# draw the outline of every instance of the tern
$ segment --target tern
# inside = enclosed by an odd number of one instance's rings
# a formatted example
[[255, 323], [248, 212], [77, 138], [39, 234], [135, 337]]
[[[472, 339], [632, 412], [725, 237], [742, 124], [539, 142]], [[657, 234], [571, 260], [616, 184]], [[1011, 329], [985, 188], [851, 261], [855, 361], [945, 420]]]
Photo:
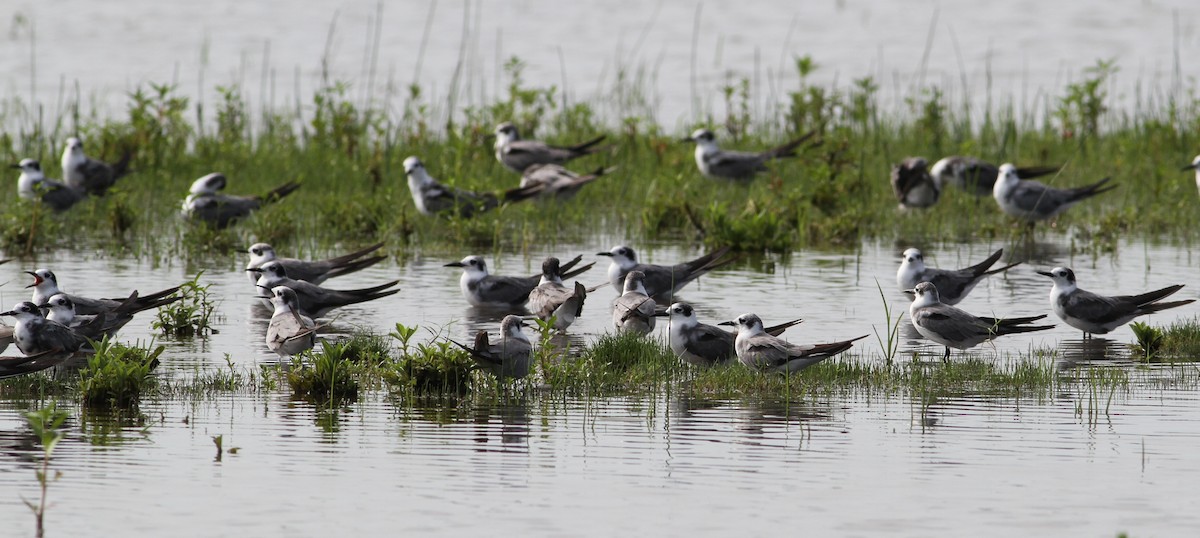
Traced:
[[18, 179], [18, 193], [20, 198], [33, 201], [39, 201], [57, 211], [66, 211], [85, 197], [84, 193], [56, 180], [46, 178], [38, 161], [26, 158], [15, 164], [9, 165], [13, 168], [20, 169], [21, 173]]
[[300, 184], [296, 182], [288, 182], [260, 196], [237, 196], [219, 193], [226, 187], [227, 177], [220, 173], [211, 173], [196, 180], [191, 186], [182, 207], [182, 213], [185, 218], [210, 224], [220, 229], [226, 227], [240, 219], [249, 216], [252, 212], [287, 196], [299, 188]]
[[944, 360], [949, 360], [951, 348], [965, 350], [1000, 336], [1052, 329], [1054, 325], [1027, 325], [1046, 317], [1046, 315], [1018, 318], [1000, 318], [976, 316], [941, 302], [937, 288], [929, 282], [921, 282], [914, 289], [905, 291], [915, 297], [910, 307], [910, 318], [913, 325], [922, 336], [945, 346]]
[[1200, 189], [1200, 154], [1193, 159], [1192, 163], [1188, 165], [1181, 168], [1181, 171], [1195, 170], [1195, 177], [1197, 188]]
[[490, 193], [479, 193], [452, 188], [440, 183], [430, 176], [423, 163], [416, 157], [407, 157], [403, 163], [410, 192], [417, 210], [424, 215], [431, 216], [443, 213], [450, 213], [465, 217], [470, 217], [477, 213], [484, 212], [499, 206], [501, 202], [516, 202], [537, 196], [540, 186], [512, 189], [503, 193], [502, 198]]
[[1105, 334], [1129, 322], [1137, 317], [1192, 303], [1193, 299], [1168, 302], [1158, 302], [1179, 291], [1184, 285], [1175, 285], [1133, 296], [1104, 296], [1081, 289], [1077, 286], [1075, 274], [1070, 268], [1057, 267], [1049, 271], [1036, 271], [1039, 274], [1053, 279], [1053, 286], [1049, 295], [1050, 304], [1055, 314], [1067, 324], [1088, 334]]
[[[473, 306], [486, 307], [519, 308], [528, 301], [530, 292], [540, 284], [541, 274], [525, 277], [490, 275], [485, 261], [482, 257], [471, 255], [458, 262], [447, 263], [444, 267], [458, 267], [463, 269], [460, 279], [460, 288], [465, 299]], [[594, 267], [594, 262], [575, 269], [576, 265], [581, 261], [582, 255], [560, 265], [556, 283], [562, 284], [562, 278], [572, 278]]]
[[625, 276], [631, 271], [638, 270], [645, 274], [643, 282], [649, 296], [657, 300], [668, 300], [684, 286], [711, 270], [722, 266], [733, 261], [724, 257], [729, 251], [730, 247], [723, 247], [696, 259], [671, 266], [667, 266], [638, 263], [636, 254], [633, 249], [627, 246], [615, 246], [608, 252], [600, 252], [596, 255], [610, 257], [612, 261], [607, 274], [612, 285], [619, 293], [623, 293]]
[[[76, 315], [90, 315], [115, 312], [120, 310], [131, 315], [135, 313], [169, 304], [182, 298], [177, 296], [172, 296], [180, 287], [174, 287], [144, 296], [138, 296], [135, 291], [131, 298], [111, 299], [92, 299], [69, 294], [64, 294], [73, 303]], [[36, 305], [46, 305], [52, 296], [62, 293], [59, 289], [56, 274], [46, 269], [25, 272], [34, 277], [34, 282], [25, 288], [33, 288], [32, 302]]]
[[700, 171], [705, 177], [745, 181], [753, 179], [756, 174], [768, 170], [766, 166], [767, 161], [795, 156], [795, 151], [801, 144], [815, 135], [817, 131], [812, 131], [783, 145], [761, 152], [748, 152], [721, 150], [717, 144], [715, 134], [707, 129], [698, 129], [688, 137], [681, 139], [681, 142], [692, 142], [696, 143], [695, 160]]
[[[272, 261], [277, 261], [283, 265], [289, 277], [315, 284], [320, 284], [330, 278], [344, 275], [358, 271], [384, 260], [385, 256], [364, 257], [384, 247], [384, 243], [380, 242], [357, 251], [342, 256], [321, 260], [308, 261], [291, 258], [279, 258], [271, 244], [257, 243], [247, 249], [250, 259], [246, 267], [247, 270], [259, 267], [263, 264]], [[253, 284], [258, 280], [252, 272], [246, 272]]]
[[897, 272], [897, 281], [902, 290], [914, 289], [919, 282], [931, 282], [938, 289], [942, 304], [955, 305], [962, 301], [984, 277], [1008, 270], [1020, 263], [1009, 264], [997, 269], [990, 269], [1002, 257], [1003, 249], [999, 249], [982, 262], [964, 269], [952, 270], [930, 268], [925, 265], [922, 252], [915, 248], [909, 248], [903, 253], [900, 267]]
[[656, 323], [655, 317], [656, 305], [655, 301], [649, 297], [643, 284], [645, 275], [642, 271], [632, 270], [626, 276], [623, 294], [614, 299], [612, 306], [612, 321], [618, 333], [631, 333], [643, 336], [653, 331]]
[[299, 354], [315, 347], [317, 331], [325, 325], [318, 325], [310, 318], [299, 313], [299, 300], [295, 291], [286, 286], [277, 286], [270, 289], [270, 299], [274, 312], [268, 326], [266, 340], [269, 349], [284, 358]]
[[41, 314], [39, 307], [31, 302], [18, 303], [11, 311], [0, 313], [0, 316], [12, 316], [18, 320], [14, 328], [14, 337], [17, 348], [25, 355], [34, 355], [50, 351], [57, 352], [75, 352], [89, 344], [89, 340], [68, 327], [59, 323], [45, 319]]
[[[980, 197], [991, 196], [999, 173], [999, 168], [995, 165], [972, 157], [950, 156], [941, 159], [934, 164], [930, 171], [933, 178], [940, 186], [951, 184], [960, 189]], [[1031, 179], [1059, 172], [1062, 166], [1035, 166], [1016, 168], [1017, 176], [1021, 179]]]
[[296, 280], [289, 277], [283, 265], [277, 261], [270, 261], [257, 268], [247, 269], [248, 272], [260, 274], [257, 284], [260, 288], [273, 289], [280, 286], [285, 286], [293, 290], [298, 300], [298, 311], [301, 315], [313, 318], [318, 318], [337, 308], [382, 298], [398, 293], [399, 289], [388, 289], [399, 284], [398, 280], [368, 288], [349, 290], [333, 290], [303, 281]]
[[1021, 180], [1014, 165], [1006, 163], [1000, 166], [998, 178], [993, 189], [993, 196], [1002, 210], [1009, 215], [1023, 219], [1030, 223], [1055, 217], [1080, 201], [1116, 188], [1116, 185], [1103, 187], [1112, 178], [1105, 178], [1096, 183], [1081, 187], [1066, 189], [1053, 188], [1034, 180]]
[[458, 342], [451, 341], [468, 352], [479, 368], [487, 371], [498, 378], [520, 379], [525, 377], [530, 373], [532, 361], [532, 344], [522, 330], [524, 326], [522, 319], [515, 315], [507, 315], [502, 319], [499, 340], [494, 342], [490, 341], [487, 331], [478, 331], [473, 346], [469, 347]]
[[60, 293], [51, 296], [47, 303], [38, 307], [45, 312], [46, 319], [59, 323], [92, 340], [99, 340], [106, 336], [113, 336], [120, 329], [133, 319], [132, 309], [137, 299], [136, 290], [123, 304], [114, 311], [91, 315], [80, 315], [76, 313], [75, 306], [68, 295]]
[[534, 164], [546, 164], [561, 165], [573, 159], [601, 151], [605, 148], [594, 147], [605, 139], [604, 135], [576, 145], [565, 147], [552, 146], [540, 141], [532, 140], [522, 140], [515, 126], [511, 123], [506, 122], [498, 125], [495, 129], [495, 155], [498, 161], [511, 170], [522, 174]]
[[0, 324], [0, 353], [4, 352], [10, 344], [11, 345], [14, 341], [14, 327], [1, 323]]
[[118, 161], [111, 165], [99, 160], [90, 158], [85, 154], [82, 142], [78, 138], [72, 137], [67, 139], [67, 143], [61, 158], [61, 164], [65, 183], [80, 192], [98, 196], [103, 196], [107, 190], [120, 178], [129, 172], [128, 166], [132, 155], [131, 151], [126, 150]]
[[926, 160], [921, 157], [909, 157], [893, 167], [890, 176], [890, 180], [894, 193], [900, 204], [901, 208], [909, 209], [914, 208], [926, 208], [932, 206], [939, 200], [942, 184], [936, 176], [931, 176], [928, 170]]
[[573, 197], [587, 184], [598, 179], [603, 176], [612, 172], [616, 168], [599, 168], [591, 173], [581, 176], [559, 165], [551, 164], [534, 164], [524, 170], [519, 187], [524, 188], [538, 187], [538, 196], [543, 197], [555, 196], [559, 199], [569, 199]]
[[50, 350], [42, 353], [25, 356], [7, 357], [0, 357], [0, 379], [8, 378], [36, 372], [57, 366], [73, 356], [72, 352]]
[[542, 263], [543, 271], [539, 285], [529, 293], [529, 310], [540, 319], [544, 321], [554, 319], [554, 328], [558, 331], [565, 331], [582, 312], [582, 308], [587, 295], [587, 288], [576, 280], [573, 290], [564, 286], [559, 280], [558, 276], [561, 272], [559, 259], [550, 256]]
[[721, 322], [722, 325], [735, 325], [739, 329], [734, 343], [739, 362], [750, 368], [762, 372], [794, 373], [851, 348], [853, 342], [868, 337], [864, 335], [850, 340], [821, 344], [793, 344], [770, 334], [764, 329], [761, 319], [756, 314], [748, 313], [740, 316], [734, 321]]
[[[669, 345], [674, 353], [684, 362], [696, 366], [709, 367], [729, 362], [736, 357], [735, 341], [736, 335], [719, 327], [700, 323], [697, 318], [694, 308], [688, 303], [678, 302], [671, 305], [665, 312], [655, 314], [660, 317], [669, 317]], [[780, 336], [786, 329], [803, 322], [800, 318], [773, 327], [765, 328], [765, 332], [772, 336]]]

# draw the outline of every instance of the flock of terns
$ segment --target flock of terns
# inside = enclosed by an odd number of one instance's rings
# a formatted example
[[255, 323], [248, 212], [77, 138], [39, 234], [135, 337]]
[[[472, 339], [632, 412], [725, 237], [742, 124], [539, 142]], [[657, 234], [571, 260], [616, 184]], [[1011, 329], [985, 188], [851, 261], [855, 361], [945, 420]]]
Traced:
[[[752, 312], [718, 325], [734, 326], [737, 333], [699, 322], [692, 305], [672, 299], [689, 282], [734, 260], [726, 247], [676, 265], [643, 264], [628, 245], [597, 254], [612, 259], [606, 276], [618, 294], [611, 306], [612, 327], [619, 333], [650, 335], [659, 317], [669, 318], [668, 345], [683, 362], [709, 367], [734, 360], [758, 371], [793, 373], [849, 349], [858, 338], [830, 343], [799, 345], [778, 337], [799, 319], [768, 327]], [[503, 378], [522, 378], [530, 373], [534, 346], [522, 329], [534, 317], [563, 332], [581, 315], [588, 294], [600, 288], [564, 283], [593, 267], [578, 256], [564, 263], [552, 256], [543, 262], [540, 276], [493, 276], [480, 256], [468, 256], [447, 266], [461, 269], [460, 288], [468, 303], [512, 310], [501, 322], [498, 340], [480, 330], [471, 346], [459, 343], [483, 369]], [[0, 358], [0, 378], [26, 373], [57, 365], [103, 336], [113, 334], [140, 312], [178, 301], [178, 287], [143, 296], [136, 291], [123, 298], [93, 299], [62, 293], [51, 270], [31, 270], [33, 297], [2, 314], [17, 319], [14, 327], [0, 325], [0, 353], [12, 342], [25, 356]], [[340, 307], [387, 297], [398, 292], [396, 280], [368, 288], [341, 290], [321, 286], [325, 280], [357, 271], [382, 261], [381, 242], [340, 257], [311, 261], [279, 257], [269, 244], [251, 245], [246, 270], [258, 296], [274, 309], [265, 340], [270, 350], [287, 357], [313, 348], [322, 325], [313, 321]], [[994, 165], [968, 157], [947, 157], [928, 167], [925, 158], [911, 157], [892, 168], [892, 189], [903, 208], [926, 208], [935, 204], [947, 184], [981, 197], [990, 193], [1004, 212], [1031, 223], [1055, 217], [1076, 203], [1115, 188], [1107, 178], [1085, 187], [1058, 189], [1030, 179], [1060, 172], [1060, 167], [1019, 168], [1011, 164]], [[539, 197], [567, 198], [613, 169], [604, 167], [583, 176], [563, 167], [568, 161], [602, 151], [603, 136], [572, 146], [561, 147], [522, 138], [510, 122], [495, 128], [495, 157], [506, 167], [523, 175], [520, 186], [499, 194], [470, 192], [436, 182], [416, 156], [405, 159], [404, 168], [416, 209], [426, 215], [449, 213], [467, 216], [508, 203]], [[1044, 330], [1053, 326], [1032, 324], [1046, 317], [999, 318], [973, 315], [955, 306], [986, 276], [1009, 270], [1017, 264], [992, 269], [1002, 256], [1002, 249], [976, 265], [958, 270], [929, 268], [918, 249], [904, 251], [896, 281], [913, 299], [908, 314], [919, 334], [944, 346], [947, 361], [953, 348], [965, 350], [1003, 335]], [[1188, 304], [1194, 300], [1164, 302], [1181, 284], [1133, 296], [1104, 296], [1078, 288], [1073, 270], [1059, 267], [1038, 273], [1052, 279], [1050, 309], [1064, 322], [1089, 334], [1104, 334], [1140, 316]], [[130, 152], [112, 165], [87, 156], [79, 139], [70, 137], [62, 158], [63, 182], [47, 178], [36, 160], [26, 159], [12, 166], [20, 169], [19, 195], [62, 212], [90, 196], [100, 196], [129, 170]], [[259, 197], [222, 194], [228, 179], [215, 172], [194, 181], [183, 204], [183, 217], [223, 229], [264, 205], [292, 194], [300, 185], [289, 182]], [[742, 182], [753, 179], [772, 160], [791, 156], [814, 132], [762, 153], [721, 150], [712, 131], [701, 128], [682, 140], [695, 143], [695, 162], [703, 176]], [[1195, 169], [1200, 188], [1199, 156], [1186, 169]]]

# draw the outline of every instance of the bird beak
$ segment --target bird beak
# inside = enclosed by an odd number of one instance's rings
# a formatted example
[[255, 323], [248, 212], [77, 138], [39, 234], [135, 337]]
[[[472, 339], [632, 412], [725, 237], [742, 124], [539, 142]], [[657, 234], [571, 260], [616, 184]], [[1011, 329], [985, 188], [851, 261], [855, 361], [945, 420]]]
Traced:
[[[1194, 170], [1200, 167], [1200, 163], [1195, 163], [1184, 166], [1179, 170], [1183, 171]], [[18, 167], [19, 169], [19, 166], [15, 166]]]
[[678, 140], [679, 143], [695, 142], [693, 138], [689, 136], [690, 137], [685, 137]]
[[26, 271], [26, 273], [34, 277], [35, 281], [31, 284], [24, 288], [30, 288], [35, 287], [41, 284], [43, 280], [40, 276], [35, 273], [31, 271]]
[[10, 168], [19, 169], [21, 169], [22, 168], [20, 164], [14, 164], [16, 163], [8, 165]]
[[443, 267], [457, 267], [461, 268], [466, 266], [461, 262], [452, 262], [444, 265]]
[[263, 272], [261, 268], [247, 268], [245, 271], [248, 272], [259, 273]]
[[610, 252], [600, 252], [595, 255], [602, 256], [611, 257], [614, 255]]
[[1052, 273], [1044, 271], [1034, 271], [1038, 274], [1044, 276], [1053, 278], [1054, 276]]
[[736, 322], [734, 321], [724, 321], [719, 323], [718, 324], [718, 325], [723, 326], [736, 326]]
[[1, 313], [0, 312], [0, 316], [11, 316], [15, 317], [15, 311], [9, 311]]
[[657, 311], [654, 313], [654, 317], [670, 317], [670, 313], [666, 311]]
[[916, 290], [914, 289], [907, 289], [901, 291], [907, 295], [915, 297], [916, 295]]

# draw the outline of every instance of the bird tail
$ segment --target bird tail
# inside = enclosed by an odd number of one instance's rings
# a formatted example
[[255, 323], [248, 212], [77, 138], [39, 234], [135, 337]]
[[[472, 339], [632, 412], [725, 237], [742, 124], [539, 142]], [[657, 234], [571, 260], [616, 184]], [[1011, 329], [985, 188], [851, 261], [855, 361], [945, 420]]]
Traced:
[[983, 273], [985, 275], [989, 275], [998, 273], [1003, 272], [1007, 270], [1020, 264], [1022, 262], [1017, 262], [1015, 263], [1009, 264], [999, 268], [995, 269], [989, 270]]
[[294, 182], [289, 182], [273, 190], [258, 198], [259, 202], [265, 205], [265, 204], [272, 203], [287, 196], [300, 187], [300, 183], [292, 181]]
[[518, 187], [504, 191], [502, 198], [505, 203], [513, 203], [536, 197], [542, 193], [547, 185], [539, 183], [523, 187]]
[[1011, 334], [1026, 333], [1050, 329], [1056, 327], [1053, 325], [998, 325], [991, 330], [998, 336]]
[[353, 297], [350, 301], [340, 306], [343, 306], [365, 302], [389, 296], [397, 293], [401, 290], [399, 288], [375, 293], [376, 292], [366, 293]]
[[732, 248], [728, 246], [724, 246], [696, 260], [695, 266], [698, 273], [707, 272], [734, 262], [737, 258], [733, 256], [726, 257]]
[[607, 135], [601, 135], [594, 139], [566, 148], [573, 152], [581, 155], [585, 155], [598, 152], [607, 148], [598, 148], [594, 147], [605, 139]]
[[1062, 169], [1062, 165], [1056, 166], [1046, 166], [1024, 167], [1016, 169], [1017, 176], [1021, 179], [1031, 179], [1057, 173]]
[[341, 264], [337, 267], [328, 272], [326, 276], [330, 278], [355, 272], [366, 268], [386, 259], [386, 256], [374, 256], [372, 257], [356, 260]]
[[777, 159], [795, 156], [795, 149], [808, 140], [815, 136], [817, 131], [813, 130], [787, 143], [763, 152], [759, 155], [767, 159]]
[[1082, 187], [1075, 188], [1070, 190], [1071, 195], [1070, 199], [1073, 201], [1078, 201], [1115, 189], [1118, 185], [1105, 186], [1105, 184], [1111, 180], [1111, 177], [1107, 177], [1094, 184]]
[[132, 172], [129, 166], [134, 153], [134, 149], [126, 147], [123, 151], [121, 157], [115, 162], [111, 166], [114, 181]]
[[569, 279], [579, 275], [587, 271], [592, 268], [595, 264], [595, 262], [592, 262], [573, 270], [565, 271], [561, 268], [559, 274], [560, 278]]
[[1142, 306], [1141, 311], [1145, 313], [1152, 313], [1188, 304], [1196, 301], [1193, 298], [1188, 300], [1176, 301], [1170, 302], [1156, 303]]
[[797, 319], [774, 326], [763, 329], [769, 334], [777, 337], [791, 327], [802, 323], [803, 319]]
[[[373, 287], [348, 290], [340, 290], [344, 293], [355, 295], [369, 295], [381, 292], [398, 284], [400, 280], [395, 280]], [[399, 289], [389, 291], [388, 295], [400, 291]]]
[[384, 242], [380, 242], [354, 252], [325, 260], [335, 266], [341, 266], [349, 263], [375, 251], [378, 250], [384, 246]]
[[1033, 322], [1045, 318], [1045, 314], [1036, 316], [1026, 317], [998, 318], [981, 318], [998, 327], [1013, 327]]
[[572, 298], [567, 300], [574, 300], [578, 303], [575, 309], [575, 315], [579, 317], [582, 313], [582, 308], [588, 292], [586, 287], [580, 282], [576, 281], [574, 285], [574, 294]]
[[1130, 301], [1144, 308], [1155, 306], [1150, 304], [1160, 300], [1175, 293], [1184, 287], [1183, 285], [1173, 285], [1160, 289], [1133, 296], [1122, 297], [1118, 298]]
[[992, 274], [987, 270], [998, 261], [1004, 253], [1002, 248], [996, 251], [986, 259], [979, 263], [969, 267], [966, 270], [972, 274], [976, 275], [985, 274]]
[[865, 338], [869, 335], [865, 335], [852, 339], [843, 341], [821, 344], [816, 344], [806, 356], [810, 358], [828, 358], [843, 352], [851, 348], [854, 342]]

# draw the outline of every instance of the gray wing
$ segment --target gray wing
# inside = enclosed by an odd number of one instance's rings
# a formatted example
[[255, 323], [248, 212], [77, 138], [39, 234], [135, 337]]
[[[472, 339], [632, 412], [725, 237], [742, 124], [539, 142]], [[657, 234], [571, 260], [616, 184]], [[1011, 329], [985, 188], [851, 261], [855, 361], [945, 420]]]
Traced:
[[577, 153], [568, 149], [551, 146], [539, 141], [531, 140], [519, 140], [509, 143], [503, 150], [503, 162], [512, 168], [523, 171], [533, 164], [562, 164], [575, 157]]
[[33, 344], [35, 348], [30, 350], [22, 349], [23, 353], [29, 354], [50, 351], [76, 351], [88, 343], [87, 339], [64, 325], [47, 320], [38, 325], [38, 330], [33, 331]]
[[719, 176], [737, 179], [745, 179], [752, 178], [757, 172], [769, 170], [765, 165], [765, 158], [759, 154], [735, 151], [719, 151], [704, 157], [711, 174]]
[[76, 314], [83, 316], [110, 313], [122, 305], [120, 301], [109, 299], [96, 299], [88, 298], [72, 295], [67, 296], [75, 305]]
[[992, 325], [986, 323], [979, 318], [957, 308], [945, 305], [919, 309], [913, 319], [915, 323], [949, 341], [961, 342], [969, 344], [979, 338], [985, 338], [989, 336]]
[[502, 302], [510, 304], [517, 304], [522, 303], [529, 299], [530, 293], [537, 287], [538, 281], [527, 278], [495, 275], [489, 275], [473, 284], [478, 294], [488, 302]]
[[540, 285], [530, 292], [529, 297], [529, 306], [531, 311], [541, 319], [545, 320], [552, 316], [557, 308], [573, 295], [571, 291], [562, 285], [550, 283], [544, 285]]
[[1049, 187], [1037, 181], [1029, 180], [1022, 180], [1012, 192], [1010, 199], [1012, 203], [1023, 211], [1034, 212], [1040, 215], [1051, 215], [1072, 202], [1072, 194], [1068, 191]]
[[307, 261], [296, 259], [278, 259], [277, 261], [284, 267], [285, 273], [289, 278], [306, 281], [311, 283], [318, 284], [325, 279], [325, 275], [334, 268], [333, 264], [327, 261]]
[[735, 356], [734, 344], [735, 340], [735, 335], [718, 327], [705, 324], [699, 324], [688, 333], [685, 345], [687, 351], [714, 363], [729, 361]]
[[478, 212], [483, 212], [498, 206], [499, 201], [495, 196], [451, 188], [434, 182], [422, 189], [422, 195], [425, 199], [425, 205], [431, 212], [438, 213], [445, 211], [456, 211], [461, 216], [468, 217]]
[[57, 181], [43, 180], [38, 187], [41, 192], [41, 201], [56, 211], [65, 211], [83, 199], [84, 195], [75, 189]]
[[1104, 296], [1083, 290], [1078, 290], [1065, 298], [1062, 302], [1065, 312], [1071, 316], [1101, 325], [1113, 322], [1125, 317], [1136, 315], [1139, 309], [1139, 305], [1122, 297], [1112, 297]]
[[[761, 369], [776, 367], [786, 363], [792, 354], [789, 344], [779, 339], [765, 335], [757, 335], [743, 340], [742, 356], [738, 356], [749, 366]], [[746, 358], [753, 362], [746, 362]]]
[[190, 218], [200, 220], [221, 228], [226, 227], [239, 219], [246, 217], [253, 211], [261, 207], [261, 201], [254, 197], [219, 195], [199, 196], [192, 201], [188, 214]]
[[649, 324], [652, 322], [655, 312], [655, 302], [647, 296], [639, 294], [624, 294], [617, 298], [614, 302], [615, 311], [613, 316], [623, 324], [632, 319], [637, 319]]
[[88, 193], [102, 194], [115, 183], [116, 176], [112, 167], [108, 163], [89, 158], [77, 167], [77, 171], [84, 177], [84, 188]]
[[922, 279], [933, 284], [943, 298], [959, 298], [966, 290], [987, 274], [976, 274], [963, 270], [948, 270], [927, 268]]
[[998, 174], [998, 167], [990, 163], [971, 158], [960, 158], [955, 167], [957, 179], [960, 187], [978, 196], [991, 196]]

